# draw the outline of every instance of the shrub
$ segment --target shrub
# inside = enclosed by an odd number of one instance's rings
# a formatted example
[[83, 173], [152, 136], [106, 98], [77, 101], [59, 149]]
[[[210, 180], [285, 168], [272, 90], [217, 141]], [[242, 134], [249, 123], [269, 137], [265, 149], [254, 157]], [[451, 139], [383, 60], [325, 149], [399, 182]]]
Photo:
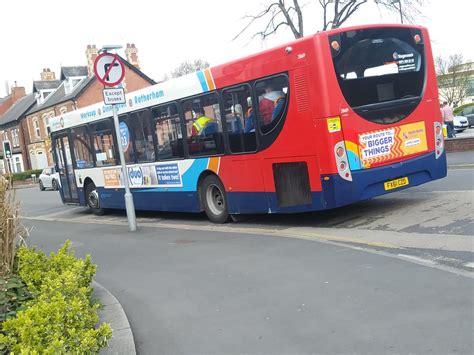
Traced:
[[32, 177], [30, 176], [33, 174], [35, 174], [38, 178], [42, 171], [42, 169], [37, 169], [35, 170], [28, 170], [20, 173], [16, 173], [12, 174], [12, 177], [13, 181], [25, 180]]
[[[56, 286], [53, 281], [64, 278], [70, 273], [75, 275], [74, 281], [78, 288], [89, 288], [96, 271], [96, 265], [92, 264], [90, 255], [87, 255], [85, 259], [76, 258], [74, 254], [70, 250], [70, 241], [66, 241], [57, 253], [51, 253], [49, 257], [42, 252], [27, 248], [20, 248], [18, 252], [19, 262], [20, 268], [19, 273], [22, 279], [28, 286], [29, 291], [35, 296], [41, 293], [43, 293]], [[68, 290], [64, 287], [64, 291]]]
[[29, 293], [25, 284], [17, 275], [12, 274], [5, 276], [0, 276], [0, 322], [4, 321], [8, 318], [14, 317], [16, 315], [17, 311], [21, 309], [22, 305], [27, 301], [31, 299], [31, 294]]
[[96, 270], [96, 265], [92, 264], [89, 255], [84, 260], [76, 258], [70, 250], [70, 244], [68, 240], [57, 253], [52, 253], [48, 258], [44, 253], [32, 249], [22, 248], [18, 251], [20, 274], [34, 298], [26, 303], [25, 309], [18, 311], [16, 317], [10, 318], [3, 323], [3, 335], [0, 334], [0, 344], [4, 342], [10, 351], [17, 353], [44, 353], [48, 354], [65, 353], [95, 353], [105, 346], [112, 333], [110, 326], [104, 322], [97, 328], [95, 327], [99, 319], [97, 313], [99, 305], [91, 301], [91, 282]]
[[454, 112], [455, 115], [457, 115], [466, 108], [471, 106], [474, 105], [474, 103], [468, 103], [463, 105], [462, 105], [455, 108], [453, 112]]

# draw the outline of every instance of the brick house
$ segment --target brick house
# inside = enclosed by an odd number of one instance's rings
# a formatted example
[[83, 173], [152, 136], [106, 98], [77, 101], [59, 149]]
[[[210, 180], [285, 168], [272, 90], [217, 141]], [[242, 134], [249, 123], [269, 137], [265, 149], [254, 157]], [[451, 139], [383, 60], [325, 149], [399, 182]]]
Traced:
[[[31, 108], [35, 101], [33, 94], [25, 95], [25, 88], [16, 86], [11, 88], [11, 94], [5, 98], [0, 99], [0, 174], [4, 174], [7, 172], [21, 172], [25, 170], [26, 152], [26, 147], [24, 133], [21, 127], [21, 119], [27, 111]], [[12, 157], [7, 161], [3, 151], [3, 141], [9, 141], [12, 149]]]
[[[99, 52], [95, 45], [88, 45], [86, 52], [88, 66], [66, 67], [61, 68], [60, 80], [56, 80], [54, 73], [45, 68], [41, 74], [41, 81], [34, 82], [33, 89], [36, 98], [36, 102], [26, 114], [23, 126], [26, 133], [28, 156], [27, 160], [29, 168], [42, 168], [53, 165], [49, 125], [50, 118], [99, 102], [103, 100], [102, 92], [103, 86], [98, 82], [93, 74], [93, 63]], [[121, 58], [125, 66], [125, 76], [122, 84], [126, 92], [134, 91], [155, 84], [153, 80], [140, 71], [136, 45], [127, 44], [125, 51], [127, 59]]]

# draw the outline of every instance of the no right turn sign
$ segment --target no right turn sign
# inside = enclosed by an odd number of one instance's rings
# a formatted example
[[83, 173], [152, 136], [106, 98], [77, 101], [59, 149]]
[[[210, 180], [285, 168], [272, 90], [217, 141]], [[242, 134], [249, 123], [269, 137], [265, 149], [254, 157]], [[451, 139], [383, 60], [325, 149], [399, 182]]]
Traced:
[[115, 54], [105, 52], [107, 53], [103, 53], [96, 58], [94, 65], [94, 72], [97, 78], [102, 84], [106, 86], [111, 87], [118, 85], [123, 79], [125, 74], [125, 69], [124, 65], [120, 60], [119, 56]]

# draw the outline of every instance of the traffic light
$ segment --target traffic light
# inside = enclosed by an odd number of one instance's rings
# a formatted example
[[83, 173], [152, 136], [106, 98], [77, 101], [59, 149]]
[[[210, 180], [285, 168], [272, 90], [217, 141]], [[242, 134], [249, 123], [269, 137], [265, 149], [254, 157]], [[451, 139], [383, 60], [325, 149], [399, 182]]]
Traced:
[[13, 156], [12, 155], [11, 146], [9, 141], [3, 141], [3, 146], [4, 158], [9, 159]]

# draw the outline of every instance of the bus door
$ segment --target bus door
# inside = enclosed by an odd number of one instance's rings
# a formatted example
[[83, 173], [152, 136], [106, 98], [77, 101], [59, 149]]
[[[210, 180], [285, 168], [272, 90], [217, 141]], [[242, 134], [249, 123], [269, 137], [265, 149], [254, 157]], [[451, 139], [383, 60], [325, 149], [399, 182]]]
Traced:
[[76, 182], [74, 172], [70, 145], [68, 136], [59, 136], [53, 141], [56, 159], [56, 170], [58, 171], [61, 185], [61, 189], [60, 190], [64, 203], [79, 203], [79, 200]]

